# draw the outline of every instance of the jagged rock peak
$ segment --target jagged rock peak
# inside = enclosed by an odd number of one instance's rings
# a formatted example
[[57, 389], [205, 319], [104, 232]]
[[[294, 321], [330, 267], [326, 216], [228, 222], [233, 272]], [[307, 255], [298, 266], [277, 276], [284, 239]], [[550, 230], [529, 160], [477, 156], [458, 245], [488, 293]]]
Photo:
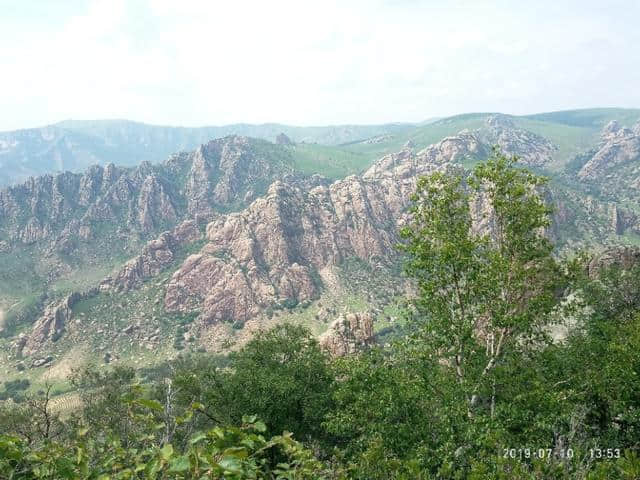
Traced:
[[[588, 162], [586, 162], [578, 173], [578, 177], [583, 180], [603, 180], [610, 171], [615, 176], [620, 173], [619, 169], [625, 165], [630, 166], [640, 158], [640, 123], [632, 129], [620, 126], [618, 122], [612, 121], [605, 126], [602, 132], [602, 141], [594, 154]], [[629, 181], [629, 178], [625, 178], [624, 181]]]
[[601, 138], [605, 141], [612, 141], [618, 139], [622, 139], [634, 136], [640, 135], [640, 122], [630, 128], [622, 126], [617, 120], [612, 120], [604, 126], [601, 134]]
[[150, 236], [171, 227], [184, 218], [212, 219], [217, 211], [252, 200], [262, 194], [270, 181], [293, 170], [281, 148], [269, 142], [236, 135], [231, 135], [208, 142], [191, 153], [185, 152], [173, 155], [165, 163], [154, 165], [146, 161], [134, 168], [115, 167], [112, 163], [106, 166], [91, 166], [83, 174], [65, 173], [29, 178], [24, 184], [0, 190], [0, 234], [8, 239], [9, 245], [40, 242], [53, 252], [72, 253], [78, 240], [87, 241], [95, 236], [98, 224], [123, 225], [134, 235]]
[[559, 148], [548, 140], [541, 136], [526, 130], [518, 128], [513, 118], [505, 115], [489, 115], [485, 121], [486, 127], [479, 129], [477, 134], [486, 145], [497, 145], [501, 148], [502, 152], [509, 156], [514, 155], [518, 156], [523, 164], [530, 165], [541, 166], [551, 162], [554, 154]]
[[351, 176], [329, 185], [321, 184], [309, 189], [279, 181], [273, 182], [264, 197], [258, 198], [244, 211], [219, 217], [207, 226], [207, 243], [198, 254], [190, 256], [175, 273], [167, 286], [164, 307], [169, 311], [201, 311], [200, 319], [205, 323], [215, 323], [231, 319], [242, 323], [268, 308], [281, 304], [302, 302], [315, 299], [323, 288], [317, 273], [340, 264], [346, 258], [357, 257], [368, 261], [373, 258], [392, 260], [397, 253], [395, 248], [397, 223], [401, 220], [415, 184], [415, 178], [387, 177], [381, 180], [369, 181], [357, 176]]
[[622, 128], [617, 120], [612, 120], [606, 124], [603, 128], [601, 135], [603, 139], [607, 139], [616, 136], [617, 134]]
[[410, 149], [404, 149], [399, 152], [386, 155], [372, 165], [362, 176], [365, 180], [374, 180], [389, 176], [399, 178], [409, 179], [432, 172], [434, 169], [445, 168], [454, 168], [454, 164], [470, 156], [481, 156], [487, 153], [487, 149], [480, 141], [475, 134], [467, 131], [463, 131], [454, 136], [447, 137], [440, 141], [427, 147], [416, 154]]

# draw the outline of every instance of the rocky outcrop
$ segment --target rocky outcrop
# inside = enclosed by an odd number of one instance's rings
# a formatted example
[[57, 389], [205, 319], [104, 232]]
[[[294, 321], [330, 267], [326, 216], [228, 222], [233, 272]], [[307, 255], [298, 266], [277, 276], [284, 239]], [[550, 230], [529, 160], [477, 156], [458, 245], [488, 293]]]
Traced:
[[285, 131], [294, 141], [335, 145], [357, 141], [376, 135], [392, 132], [405, 132], [413, 126], [406, 124], [369, 125], [365, 126], [350, 125], [317, 127], [294, 127], [272, 124], [251, 125], [247, 124], [191, 128], [148, 125], [124, 120], [80, 121], [70, 120], [46, 127], [0, 133], [0, 186], [18, 183], [33, 175], [41, 175], [64, 170], [81, 171], [93, 164], [104, 164], [116, 160], [123, 165], [135, 165], [144, 160], [156, 162], [166, 158], [174, 152], [193, 149], [211, 139], [232, 135], [239, 135], [267, 140], [273, 140], [279, 132]]
[[[304, 186], [292, 179], [273, 183], [265, 196], [256, 200], [244, 211], [219, 217], [207, 226], [207, 243], [198, 254], [190, 256], [174, 274], [167, 286], [164, 307], [171, 312], [199, 312], [201, 321], [207, 324], [225, 321], [245, 322], [268, 308], [295, 304], [317, 298], [322, 290], [320, 273], [332, 269], [348, 258], [357, 257], [369, 263], [391, 263], [397, 254], [397, 229], [406, 219], [406, 211], [418, 177], [437, 170], [457, 171], [459, 162], [466, 158], [481, 158], [489, 153], [490, 147], [480, 139], [478, 133], [462, 132], [458, 135], [449, 137], [415, 154], [408, 148], [380, 159], [361, 176], [351, 176], [328, 185]], [[483, 212], [483, 199], [478, 199], [473, 211]], [[490, 226], [478, 224], [473, 226], [482, 231]], [[519, 149], [517, 141], [512, 146]]]
[[[207, 226], [207, 244], [198, 255], [192, 255], [174, 275], [167, 288], [165, 307], [170, 311], [194, 310], [200, 305], [202, 318], [209, 322], [230, 319], [245, 321], [267, 307], [288, 302], [298, 303], [315, 298], [320, 293], [318, 272], [327, 266], [339, 264], [344, 258], [352, 256], [368, 259], [374, 256], [389, 258], [394, 255], [395, 225], [405, 204], [390, 206], [380, 185], [366, 182], [356, 176], [328, 186], [320, 185], [308, 190], [278, 181], [271, 186], [266, 196], [257, 200], [244, 212], [221, 217]], [[397, 198], [407, 198], [398, 192]]]
[[83, 293], [73, 293], [62, 300], [56, 303], [51, 304], [46, 307], [43, 314], [37, 320], [33, 326], [28, 336], [19, 338], [19, 349], [18, 354], [31, 355], [39, 350], [45, 343], [56, 340], [61, 336], [65, 329], [67, 323], [71, 318], [73, 306], [81, 300], [88, 298], [97, 294], [97, 290], [93, 289]]
[[348, 258], [357, 257], [371, 263], [391, 263], [397, 254], [397, 227], [402, 222], [417, 176], [439, 169], [457, 168], [447, 162], [462, 153], [464, 144], [472, 151], [478, 145], [471, 136], [460, 139], [449, 138], [415, 156], [408, 150], [383, 158], [361, 177], [351, 176], [328, 185], [324, 181], [314, 186], [290, 180], [273, 182], [265, 196], [256, 200], [244, 211], [220, 217], [207, 225], [207, 243], [198, 254], [190, 256], [174, 274], [166, 288], [165, 307], [169, 312], [199, 312], [201, 322], [208, 323], [227, 321], [244, 322], [270, 307], [296, 304], [314, 299], [321, 293], [322, 281], [320, 273], [336, 266]]
[[144, 180], [140, 188], [137, 204], [138, 217], [137, 222], [144, 233], [151, 233], [160, 226], [166, 224], [173, 224], [177, 221], [178, 215], [172, 201], [163, 183], [156, 177], [152, 175], [148, 175]]
[[362, 141], [361, 143], [370, 145], [383, 143], [392, 140], [394, 137], [394, 135], [389, 134], [385, 134], [383, 135], [379, 135]]
[[[464, 159], [480, 159], [489, 154], [493, 138], [502, 138], [506, 152], [520, 155], [528, 163], [538, 165], [546, 163], [554, 147], [533, 139], [529, 145], [510, 119], [495, 118], [483, 129], [453, 135], [416, 153], [411, 145], [396, 153], [384, 156], [360, 176], [353, 176], [331, 183], [319, 176], [307, 177], [289, 174], [287, 149], [267, 142], [259, 143], [236, 136], [204, 144], [196, 152], [176, 154], [161, 166], [145, 164], [134, 170], [96, 167], [83, 178], [62, 178], [48, 183], [29, 201], [14, 191], [0, 193], [0, 206], [6, 212], [43, 212], [50, 208], [57, 221], [36, 219], [30, 224], [16, 224], [29, 242], [57, 236], [56, 249], [72, 253], [78, 242], [96, 239], [95, 222], [124, 218], [123, 235], [134, 234], [149, 238], [161, 228], [167, 230], [145, 246], [141, 254], [130, 261], [116, 274], [102, 283], [101, 288], [127, 292], [170, 266], [178, 267], [164, 288], [163, 305], [167, 312], [198, 315], [197, 330], [201, 332], [226, 321], [238, 326], [253, 319], [259, 324], [261, 313], [315, 300], [328, 288], [343, 288], [335, 268], [355, 257], [374, 266], [392, 264], [397, 254], [397, 230], [407, 219], [406, 211], [418, 177], [436, 171], [459, 172]], [[556, 210], [564, 223], [576, 216], [577, 206], [604, 221], [602, 235], [621, 232], [635, 221], [629, 210], [581, 197], [578, 204], [571, 197]], [[363, 343], [366, 335], [349, 330], [369, 332], [366, 317], [344, 318], [331, 329], [333, 340], [324, 340], [331, 352], [349, 352]], [[25, 343], [25, 351], [32, 351], [60, 333], [68, 316], [63, 303], [49, 307]], [[207, 219], [205, 245], [184, 260], [177, 258], [178, 247], [202, 238], [197, 225]], [[487, 207], [483, 198], [476, 198], [471, 210], [478, 219]], [[474, 221], [476, 231], [490, 230], [490, 214], [484, 222]], [[251, 201], [247, 207], [234, 213], [218, 213]], [[31, 218], [12, 213], [6, 218]], [[81, 204], [85, 214], [73, 215]], [[175, 226], [185, 218], [194, 219]], [[68, 190], [78, 194], [65, 196]], [[59, 235], [59, 225], [66, 225]]]
[[375, 340], [373, 328], [373, 317], [368, 312], [362, 313], [351, 313], [339, 316], [336, 320], [331, 323], [327, 331], [320, 336], [319, 343], [332, 357], [339, 357], [356, 353], [373, 344]]
[[144, 280], [156, 275], [174, 262], [176, 253], [179, 247], [199, 240], [202, 236], [195, 221], [191, 220], [182, 223], [170, 231], [162, 233], [158, 238], [148, 243], [140, 255], [127, 262], [117, 274], [104, 280], [100, 286], [101, 290], [113, 288], [117, 291], [126, 291], [140, 286]]
[[162, 164], [156, 166], [145, 161], [135, 168], [123, 168], [112, 165], [91, 167], [83, 174], [63, 173], [32, 178], [21, 185], [0, 190], [0, 236], [7, 238], [10, 246], [39, 243], [52, 250], [69, 254], [73, 252], [77, 241], [90, 241], [107, 226], [111, 228], [117, 225], [127, 230], [132, 238], [137, 235], [148, 236], [171, 227], [187, 217], [211, 219], [215, 211], [241, 205], [248, 191], [252, 190], [252, 197], [261, 195], [272, 180], [291, 172], [287, 151], [266, 141], [233, 136], [210, 141], [193, 152], [174, 155]]
[[591, 278], [595, 278], [602, 269], [608, 268], [614, 266], [627, 270], [640, 265], [640, 247], [622, 246], [615, 246], [606, 249], [593, 257], [589, 262], [587, 268], [587, 273]]
[[281, 133], [275, 138], [275, 143], [279, 145], [293, 145], [294, 143], [286, 134], [282, 133]]
[[[280, 146], [264, 141], [235, 136], [208, 142], [181, 161], [190, 163], [191, 167], [186, 176], [185, 194], [189, 215], [209, 215], [219, 207], [242, 202], [248, 191], [252, 191], [253, 196], [262, 194], [269, 181], [291, 172], [292, 168], [284, 159], [288, 158], [289, 153]], [[177, 160], [173, 159], [169, 162], [172, 164]]]
[[492, 115], [487, 118], [485, 127], [480, 129], [477, 134], [485, 143], [492, 146], [499, 145], [503, 153], [510, 156], [517, 155], [523, 164], [534, 166], [543, 166], [549, 163], [552, 159], [558, 148], [551, 142], [543, 137], [531, 132], [517, 127], [512, 119], [505, 115]]
[[[602, 141], [595, 153], [583, 166], [578, 173], [579, 179], [589, 181], [602, 180], [609, 176], [619, 176], [623, 181], [625, 176], [621, 168], [626, 167], [635, 167], [640, 157], [640, 122], [632, 128], [622, 127], [618, 122], [612, 121], [604, 127], [601, 137]], [[635, 187], [640, 187], [638, 171], [633, 179]]]

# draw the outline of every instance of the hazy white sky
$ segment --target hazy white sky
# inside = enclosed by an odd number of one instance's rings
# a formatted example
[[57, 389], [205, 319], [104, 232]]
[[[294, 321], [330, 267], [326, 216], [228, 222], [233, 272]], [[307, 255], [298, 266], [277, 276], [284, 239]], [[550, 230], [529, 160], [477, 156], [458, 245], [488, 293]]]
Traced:
[[410, 121], [473, 111], [499, 111], [516, 114], [595, 106], [640, 107], [640, 0], [539, 0], [425, 0], [257, 1], [233, 0], [0, 0], [0, 130], [37, 126], [68, 119], [126, 118], [150, 123], [191, 126], [219, 124], [277, 122], [302, 125]]

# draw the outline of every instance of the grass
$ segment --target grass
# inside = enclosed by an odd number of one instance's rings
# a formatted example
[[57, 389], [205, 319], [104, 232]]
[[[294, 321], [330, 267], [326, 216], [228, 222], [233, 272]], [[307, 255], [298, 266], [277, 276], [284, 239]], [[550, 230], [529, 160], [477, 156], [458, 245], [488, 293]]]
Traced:
[[359, 174], [369, 166], [374, 159], [371, 155], [351, 151], [343, 147], [339, 147], [315, 144], [298, 144], [286, 147], [292, 154], [294, 168], [299, 171], [306, 174], [320, 174], [331, 179], [339, 179], [354, 174]]
[[448, 118], [424, 125], [405, 129], [389, 135], [389, 139], [378, 143], [359, 142], [333, 146], [314, 144], [298, 144], [287, 147], [292, 152], [294, 168], [306, 174], [318, 173], [331, 179], [339, 179], [354, 174], [359, 174], [371, 166], [374, 161], [387, 154], [399, 151], [409, 141], [413, 142], [417, 151], [439, 141], [444, 137], [454, 135], [465, 129], [473, 130], [483, 126], [487, 114], [472, 114]]
[[364, 154], [373, 160], [387, 154], [397, 152], [409, 141], [413, 142], [417, 151], [439, 141], [448, 136], [454, 135], [462, 130], [467, 129], [471, 130], [479, 128], [484, 125], [485, 118], [488, 114], [470, 114], [446, 118], [426, 125], [420, 126], [393, 136], [389, 141], [378, 143], [369, 144], [365, 143], [358, 143], [343, 147], [353, 152]]
[[539, 121], [572, 126], [590, 128], [599, 130], [611, 120], [616, 120], [624, 125], [628, 126], [640, 120], [640, 109], [604, 108], [595, 108], [591, 109], [583, 109], [553, 112], [530, 115], [523, 117]]
[[554, 154], [554, 162], [548, 167], [553, 170], [558, 170], [564, 167], [568, 161], [580, 153], [591, 148], [596, 145], [599, 139], [600, 130], [592, 127], [587, 127], [575, 126], [558, 123], [545, 122], [535, 119], [523, 117], [516, 117], [514, 120], [515, 124], [519, 127], [539, 135], [549, 140], [558, 147], [558, 151]]

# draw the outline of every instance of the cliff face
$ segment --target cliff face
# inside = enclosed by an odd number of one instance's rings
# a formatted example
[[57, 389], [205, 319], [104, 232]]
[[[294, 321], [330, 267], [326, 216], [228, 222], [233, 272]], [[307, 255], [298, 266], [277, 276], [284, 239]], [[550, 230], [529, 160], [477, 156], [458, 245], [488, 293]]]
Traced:
[[[317, 298], [322, 291], [322, 279], [346, 258], [358, 258], [371, 265], [380, 261], [390, 263], [397, 255], [397, 229], [407, 219], [405, 214], [417, 177], [439, 169], [455, 171], [462, 160], [488, 156], [494, 140], [510, 153], [520, 156], [525, 163], [540, 165], [548, 162], [555, 148], [550, 142], [517, 128], [508, 119], [489, 117], [487, 129], [475, 132], [465, 131], [436, 143], [417, 153], [408, 148], [380, 159], [360, 176], [351, 176], [328, 185], [302, 188], [294, 183], [274, 182], [264, 197], [257, 200], [244, 211], [217, 218], [207, 226], [206, 245], [177, 269], [166, 289], [165, 309], [175, 312], [199, 312], [202, 323], [209, 324], [229, 320], [245, 322], [271, 307], [293, 302], [297, 303]], [[546, 190], [547, 201], [557, 204], [558, 217], [550, 234], [559, 242], [567, 239], [562, 227], [571, 222], [583, 230], [582, 235], [609, 235], [618, 232], [624, 213], [596, 200], [587, 209], [584, 203], [574, 210], [568, 194], [559, 195], [552, 190]], [[590, 212], [603, 222], [602, 231], [593, 232], [594, 226], [583, 220]], [[483, 199], [477, 198], [471, 209], [477, 213], [488, 209]], [[474, 227], [480, 231], [491, 227], [477, 223]]]
[[361, 177], [352, 176], [329, 185], [321, 184], [307, 188], [295, 183], [274, 182], [264, 197], [255, 201], [244, 211], [220, 217], [207, 225], [207, 243], [198, 254], [190, 256], [173, 275], [166, 289], [165, 307], [168, 312], [200, 312], [200, 320], [206, 324], [232, 320], [245, 322], [269, 307], [303, 302], [318, 297], [323, 287], [323, 278], [345, 259], [357, 257], [371, 264], [379, 262], [389, 264], [397, 254], [397, 226], [402, 222], [417, 176], [442, 168], [455, 168], [449, 163], [467, 147], [466, 142], [476, 145], [469, 137], [448, 139], [414, 156], [407, 151], [385, 157]]
[[[176, 250], [201, 237], [200, 227], [224, 211], [240, 209], [256, 196], [262, 195], [272, 180], [290, 175], [290, 154], [285, 148], [265, 141], [233, 136], [211, 141], [192, 152], [184, 152], [172, 156], [162, 164], [143, 163], [135, 168], [123, 168], [112, 165], [92, 167], [82, 174], [66, 173], [30, 178], [24, 184], [0, 190], [0, 306], [19, 304], [23, 294], [44, 298], [47, 304], [56, 304], [61, 296], [76, 290], [81, 291], [95, 287], [95, 280], [84, 280], [107, 272], [111, 265], [123, 265], [124, 259], [136, 256], [111, 278], [105, 280], [102, 285], [125, 291], [135, 287], [176, 261]], [[34, 344], [51, 338], [54, 333], [34, 334]], [[28, 285], [27, 292], [15, 291], [14, 282]], [[72, 284], [73, 290], [67, 287], [61, 291], [56, 286], [57, 282]], [[29, 310], [22, 318], [35, 316]]]
[[210, 217], [216, 210], [241, 206], [249, 189], [254, 196], [262, 193], [271, 180], [290, 171], [287, 152], [267, 142], [234, 136], [216, 140], [203, 145], [194, 152], [175, 155], [159, 166], [145, 163], [134, 169], [119, 168], [112, 165], [91, 167], [83, 174], [64, 173], [31, 178], [22, 185], [0, 190], [0, 234], [13, 244], [29, 244], [43, 241], [50, 242], [53, 249], [73, 254], [73, 242], [77, 240], [89, 241], [98, 234], [102, 223], [145, 236], [174, 225], [182, 218], [199, 216]]

